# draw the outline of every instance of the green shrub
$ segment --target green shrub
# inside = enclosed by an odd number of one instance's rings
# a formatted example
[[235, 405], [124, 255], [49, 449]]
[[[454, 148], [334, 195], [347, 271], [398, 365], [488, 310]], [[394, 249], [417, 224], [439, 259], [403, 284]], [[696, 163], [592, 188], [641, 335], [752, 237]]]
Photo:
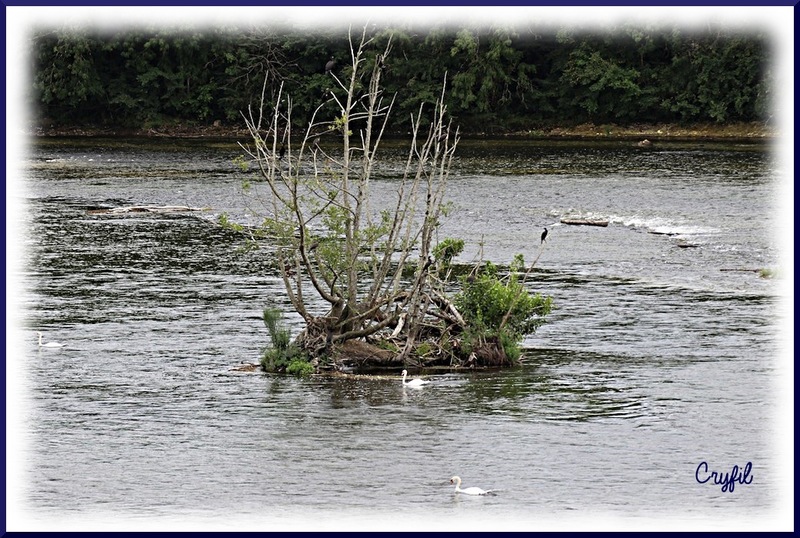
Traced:
[[314, 366], [309, 363], [306, 357], [297, 346], [292, 343], [290, 331], [280, 324], [281, 314], [279, 310], [271, 308], [265, 308], [263, 312], [263, 320], [270, 334], [272, 346], [265, 349], [261, 361], [261, 365], [264, 370], [270, 372], [283, 372], [296, 375], [307, 375], [314, 372]]
[[303, 358], [296, 358], [291, 360], [289, 364], [286, 368], [285, 373], [300, 376], [304, 376], [311, 375], [314, 371], [314, 366]]
[[437, 262], [439, 262], [445, 265], [449, 265], [455, 257], [456, 257], [463, 251], [465, 244], [464, 240], [460, 239], [446, 238], [437, 244], [433, 249], [433, 255]]
[[520, 281], [518, 273], [525, 264], [519, 254], [512, 263], [510, 272], [504, 279], [499, 276], [498, 268], [489, 261], [477, 275], [462, 278], [463, 291], [455, 297], [454, 302], [467, 324], [462, 349], [469, 353], [481, 343], [494, 342], [500, 346], [509, 360], [514, 363], [521, 355], [520, 344], [525, 335], [534, 333], [539, 326], [544, 322], [552, 307], [552, 298], [529, 292]]

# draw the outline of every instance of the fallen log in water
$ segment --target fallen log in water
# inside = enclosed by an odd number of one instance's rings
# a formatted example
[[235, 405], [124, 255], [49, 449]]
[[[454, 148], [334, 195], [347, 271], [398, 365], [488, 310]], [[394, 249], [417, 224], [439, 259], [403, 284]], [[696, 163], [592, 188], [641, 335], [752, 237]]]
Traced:
[[563, 224], [572, 225], [579, 225], [594, 226], [607, 227], [610, 223], [607, 221], [593, 220], [581, 219], [577, 219], [563, 218], [559, 221]]
[[232, 367], [232, 371], [255, 372], [261, 370], [260, 364], [247, 363], [243, 363], [233, 368]]
[[169, 213], [188, 212], [209, 210], [211, 208], [200, 208], [185, 206], [130, 206], [124, 207], [89, 210], [88, 214], [111, 214], [148, 213]]

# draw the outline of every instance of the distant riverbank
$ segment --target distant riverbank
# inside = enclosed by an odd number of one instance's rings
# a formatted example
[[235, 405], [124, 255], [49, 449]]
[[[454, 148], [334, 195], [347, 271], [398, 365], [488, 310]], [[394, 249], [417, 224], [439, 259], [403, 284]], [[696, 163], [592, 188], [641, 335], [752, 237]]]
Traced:
[[[761, 122], [750, 123], [681, 125], [665, 124], [633, 124], [625, 126], [610, 124], [594, 124], [588, 123], [570, 127], [551, 127], [504, 133], [483, 133], [477, 132], [462, 133], [464, 137], [475, 138], [485, 137], [500, 138], [505, 137], [539, 139], [625, 139], [641, 141], [673, 140], [690, 139], [727, 140], [740, 139], [769, 141], [779, 138], [779, 130]], [[31, 135], [39, 137], [157, 137], [180, 138], [247, 138], [249, 135], [244, 127], [225, 125], [219, 122], [207, 125], [176, 123], [155, 127], [127, 128], [80, 126], [33, 126], [28, 130]]]

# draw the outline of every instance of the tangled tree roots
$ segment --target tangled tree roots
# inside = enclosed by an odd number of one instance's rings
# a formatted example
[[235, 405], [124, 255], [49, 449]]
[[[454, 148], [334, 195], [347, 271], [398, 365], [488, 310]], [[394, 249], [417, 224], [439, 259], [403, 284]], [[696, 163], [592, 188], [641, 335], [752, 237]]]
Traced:
[[361, 372], [388, 370], [394, 370], [411, 366], [417, 368], [469, 368], [473, 369], [506, 367], [514, 365], [515, 361], [511, 360], [499, 344], [491, 342], [483, 343], [466, 355], [459, 347], [458, 342], [446, 349], [431, 341], [418, 342], [411, 351], [404, 357], [397, 342], [389, 339], [372, 342], [361, 340], [348, 340], [342, 343], [332, 344], [325, 348], [325, 353], [315, 357], [314, 363], [318, 365], [320, 370], [348, 371], [353, 370]]
[[332, 347], [330, 357], [333, 363], [335, 369], [350, 369], [363, 370], [392, 369], [402, 366], [402, 362], [396, 353], [379, 347], [361, 340], [349, 340], [341, 344], [338, 344]]
[[473, 367], [504, 367], [513, 365], [515, 363], [508, 356], [502, 346], [496, 342], [487, 342], [479, 345], [475, 348], [466, 361], [467, 365]]

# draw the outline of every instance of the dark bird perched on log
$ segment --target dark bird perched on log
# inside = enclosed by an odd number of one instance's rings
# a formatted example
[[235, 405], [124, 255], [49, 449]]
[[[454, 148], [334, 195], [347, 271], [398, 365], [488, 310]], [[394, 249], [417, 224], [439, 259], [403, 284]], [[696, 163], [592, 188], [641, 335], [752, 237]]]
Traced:
[[329, 74], [336, 64], [335, 56], [331, 56], [330, 60], [325, 64], [325, 75]]
[[281, 147], [279, 151], [279, 160], [281, 160], [284, 156], [286, 151], [286, 147], [285, 145], [281, 145]]
[[548, 236], [548, 232], [547, 228], [544, 228], [544, 230], [541, 235], [541, 240], [540, 244], [544, 242], [545, 242], [546, 238], [547, 234]]

